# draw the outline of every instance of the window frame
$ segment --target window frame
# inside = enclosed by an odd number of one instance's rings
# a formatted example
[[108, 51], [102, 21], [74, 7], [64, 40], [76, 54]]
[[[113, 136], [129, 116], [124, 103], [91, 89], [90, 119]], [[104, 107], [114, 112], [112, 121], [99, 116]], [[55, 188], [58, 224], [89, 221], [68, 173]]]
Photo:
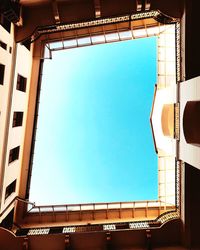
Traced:
[[16, 89], [22, 92], [26, 92], [27, 78], [19, 74], [17, 76], [17, 80]]
[[6, 202], [7, 198], [11, 196], [16, 190], [16, 180], [17, 182], [16, 178], [14, 181], [9, 184], [6, 188], [5, 195], [5, 200]]
[[20, 146], [18, 146], [16, 147], [11, 149], [9, 153], [8, 163], [10, 164], [16, 160], [20, 159], [19, 158]]
[[0, 64], [0, 85], [4, 85], [4, 81], [5, 71], [5, 65], [1, 63]]
[[23, 125], [23, 112], [21, 111], [15, 111], [13, 114], [13, 118], [12, 127], [14, 128], [15, 127], [19, 127]]
[[1, 40], [0, 41], [0, 47], [5, 50], [7, 50], [7, 44], [5, 43]]

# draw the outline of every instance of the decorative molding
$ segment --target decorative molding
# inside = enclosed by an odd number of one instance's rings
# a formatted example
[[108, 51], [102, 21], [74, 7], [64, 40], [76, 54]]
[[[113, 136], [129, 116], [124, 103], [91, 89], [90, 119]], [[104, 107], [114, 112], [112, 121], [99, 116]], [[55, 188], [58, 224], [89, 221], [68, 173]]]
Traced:
[[109, 18], [102, 18], [83, 22], [73, 23], [61, 24], [49, 25], [51, 26], [38, 27], [31, 37], [31, 42], [34, 42], [40, 36], [44, 34], [48, 34], [58, 32], [72, 30], [84, 28], [88, 28], [92, 27], [105, 25], [110, 24], [115, 24], [123, 22], [128, 22], [136, 20], [144, 19], [149, 18], [153, 18], [157, 21], [161, 23], [170, 24], [168, 23], [173, 23], [177, 22], [177, 19], [168, 16], [160, 12], [160, 11], [155, 10], [153, 11], [147, 11], [134, 14], [127, 15]]
[[175, 127], [174, 125], [175, 131], [174, 129], [175, 135], [175, 139], [178, 140], [179, 140], [180, 136], [180, 104], [178, 103], [176, 103], [174, 109], [175, 107], [174, 112], [174, 117], [175, 115], [174, 123]]

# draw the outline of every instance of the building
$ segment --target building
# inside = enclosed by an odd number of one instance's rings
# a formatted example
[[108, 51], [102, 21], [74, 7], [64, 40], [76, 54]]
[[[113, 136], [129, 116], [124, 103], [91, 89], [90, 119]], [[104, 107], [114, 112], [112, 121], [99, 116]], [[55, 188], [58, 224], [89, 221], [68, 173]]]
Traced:
[[[176, 0], [172, 4], [165, 1], [145, 0], [127, 0], [123, 1], [103, 0], [26, 0], [14, 1], [0, 1], [1, 20], [0, 31], [0, 158], [1, 165], [0, 172], [0, 249], [7, 249], [108, 249], [200, 249], [200, 242], [198, 234], [200, 219], [199, 213], [200, 201], [198, 192], [200, 173], [200, 137], [199, 133], [200, 93], [200, 83], [198, 62], [200, 56], [198, 31], [198, 12], [200, 3]], [[66, 205], [54, 206], [36, 206], [29, 201], [29, 193], [37, 118], [43, 61], [52, 57], [52, 51], [109, 42], [145, 37], [152, 35], [158, 36], [158, 79], [155, 91], [150, 121], [156, 150], [159, 160], [159, 201]], [[168, 183], [168, 178], [173, 181]]]

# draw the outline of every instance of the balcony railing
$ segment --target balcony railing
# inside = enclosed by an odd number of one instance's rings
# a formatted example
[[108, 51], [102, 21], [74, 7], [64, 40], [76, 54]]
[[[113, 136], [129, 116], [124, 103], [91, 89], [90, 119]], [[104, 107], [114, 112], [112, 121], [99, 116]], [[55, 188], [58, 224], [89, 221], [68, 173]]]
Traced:
[[148, 210], [148, 208], [160, 208], [168, 206], [173, 206], [170, 204], [166, 205], [164, 202], [160, 201], [154, 201], [148, 200], [150, 201], [142, 201], [124, 202], [120, 202], [100, 203], [89, 203], [75, 204], [55, 205], [48, 205], [34, 206], [27, 211], [30, 212], [55, 212], [74, 211], [91, 211], [102, 210], [121, 209], [130, 209], [144, 208]]

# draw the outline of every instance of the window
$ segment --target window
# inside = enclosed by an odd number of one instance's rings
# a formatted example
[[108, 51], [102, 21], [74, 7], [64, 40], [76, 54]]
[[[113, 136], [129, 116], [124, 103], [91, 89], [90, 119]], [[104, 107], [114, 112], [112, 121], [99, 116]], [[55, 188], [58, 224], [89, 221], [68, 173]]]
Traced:
[[19, 157], [19, 151], [20, 147], [18, 147], [20, 146], [16, 147], [10, 150], [9, 159], [9, 163], [10, 163], [18, 159]]
[[17, 85], [16, 89], [21, 91], [24, 92], [26, 91], [26, 86], [27, 78], [24, 77], [18, 74], [17, 81]]
[[0, 42], [0, 47], [2, 47], [5, 51], [7, 48], [7, 44], [1, 41]]
[[16, 186], [16, 181], [15, 179], [12, 183], [7, 186], [5, 196], [5, 200], [13, 193], [15, 192]]
[[0, 65], [0, 84], [3, 85], [4, 81], [4, 75], [5, 69], [5, 65], [1, 64]]
[[11, 22], [4, 17], [3, 14], [0, 14], [0, 24], [10, 33], [11, 26]]
[[22, 46], [23, 44], [29, 51], [30, 49], [31, 44], [30, 40], [25, 40], [27, 41], [22, 42]]
[[13, 117], [13, 122], [12, 126], [15, 127], [22, 126], [23, 118], [23, 112], [14, 112]]

